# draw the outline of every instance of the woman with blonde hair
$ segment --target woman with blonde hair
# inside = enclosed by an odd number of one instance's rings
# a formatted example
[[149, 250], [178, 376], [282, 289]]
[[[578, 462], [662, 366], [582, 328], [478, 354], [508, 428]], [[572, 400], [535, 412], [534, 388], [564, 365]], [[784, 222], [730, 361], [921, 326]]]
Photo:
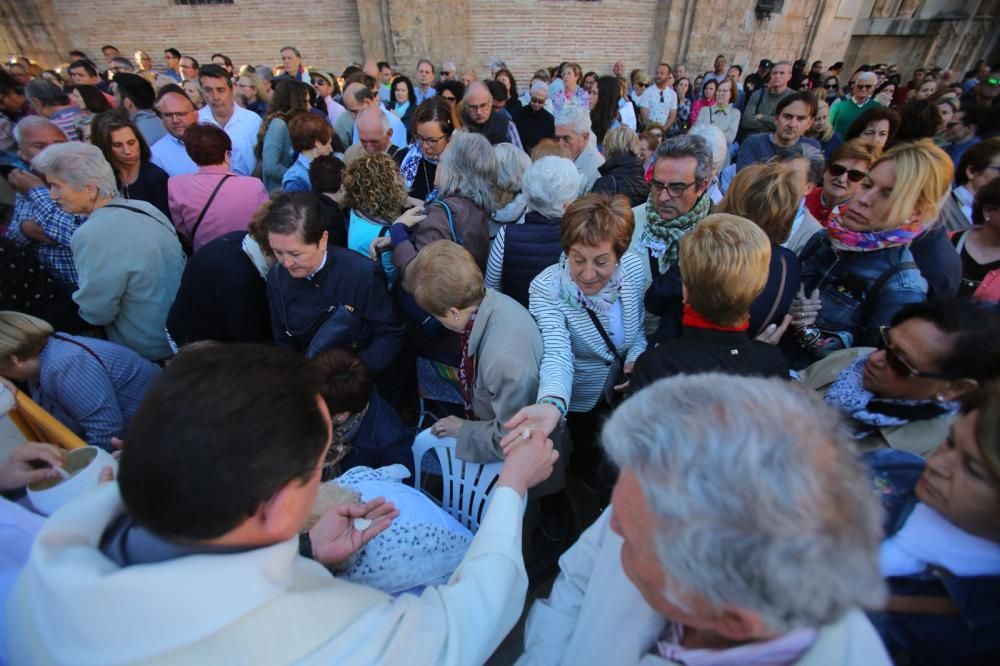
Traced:
[[828, 122], [829, 113], [830, 107], [826, 100], [822, 98], [822, 94], [817, 94], [817, 111], [812, 124], [805, 134], [806, 137], [812, 138], [819, 142], [821, 146], [825, 157], [830, 160], [832, 152], [841, 144], [841, 138], [839, 134], [834, 131], [833, 125]]
[[628, 197], [633, 207], [643, 204], [648, 199], [649, 186], [644, 176], [644, 169], [640, 157], [640, 139], [631, 128], [623, 125], [610, 130], [605, 134], [604, 143], [605, 162], [598, 169], [600, 176], [595, 182], [591, 191], [595, 193], [603, 193], [611, 196], [621, 194]]
[[237, 81], [237, 87], [244, 100], [244, 108], [258, 114], [261, 118], [265, 117], [268, 111], [268, 105], [270, 96], [263, 80], [250, 70], [244, 73], [241, 73]]
[[19, 312], [3, 311], [0, 315], [0, 379], [9, 389], [14, 387], [8, 380], [26, 383], [32, 399], [58, 420], [90, 444], [110, 451], [112, 437], [122, 437], [124, 429], [136, 411], [148, 387], [159, 371], [158, 367], [129, 348], [107, 341], [56, 332], [48, 322]]
[[803, 288], [791, 309], [799, 348], [793, 365], [801, 367], [838, 349], [854, 346], [876, 344], [881, 327], [889, 324], [893, 316], [905, 304], [926, 300], [928, 284], [915, 263], [909, 246], [922, 231], [936, 220], [943, 199], [949, 191], [954, 171], [951, 159], [928, 139], [896, 146], [883, 154], [862, 181], [860, 190], [847, 204], [834, 210], [824, 224], [825, 234], [817, 234], [801, 252]]
[[[369, 247], [374, 239], [388, 235], [390, 226], [407, 205], [407, 196], [403, 180], [395, 161], [385, 153], [365, 154], [348, 165], [343, 174], [344, 203], [348, 210], [348, 233], [347, 248], [365, 256], [369, 256]], [[380, 258], [388, 280], [392, 284], [395, 273], [390, 253], [383, 253]]]

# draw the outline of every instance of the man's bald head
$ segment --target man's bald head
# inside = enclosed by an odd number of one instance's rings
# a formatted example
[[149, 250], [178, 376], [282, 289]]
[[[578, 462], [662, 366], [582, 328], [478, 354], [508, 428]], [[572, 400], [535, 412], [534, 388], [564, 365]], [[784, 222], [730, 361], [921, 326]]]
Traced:
[[372, 92], [364, 83], [355, 81], [347, 85], [342, 96], [342, 102], [346, 109], [356, 118], [359, 112], [373, 103], [373, 97]]
[[481, 125], [487, 122], [492, 111], [492, 104], [493, 98], [486, 85], [479, 81], [473, 81], [467, 88], [464, 98], [466, 109], [473, 123]]
[[370, 154], [385, 152], [388, 148], [392, 134], [392, 130], [388, 120], [380, 109], [374, 106], [370, 106], [363, 109], [356, 118], [356, 124], [359, 141], [366, 152]]

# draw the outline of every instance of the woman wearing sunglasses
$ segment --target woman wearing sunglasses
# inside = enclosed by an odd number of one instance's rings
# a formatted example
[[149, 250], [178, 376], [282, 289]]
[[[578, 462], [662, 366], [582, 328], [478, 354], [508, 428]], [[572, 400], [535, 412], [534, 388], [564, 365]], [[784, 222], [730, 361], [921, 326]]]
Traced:
[[820, 224], [826, 221], [835, 207], [843, 205], [855, 194], [872, 165], [881, 156], [881, 150], [860, 140], [852, 140], [842, 144], [834, 150], [825, 168], [821, 185], [817, 186], [806, 194], [805, 205]]
[[907, 305], [893, 317], [891, 326], [880, 327], [876, 348], [865, 347], [840, 350], [800, 372], [800, 378], [809, 387], [824, 392], [826, 402], [844, 415], [851, 433], [862, 449], [889, 447], [925, 456], [944, 440], [959, 411], [958, 399], [986, 381], [1000, 377], [1000, 316], [988, 307], [968, 300], [943, 299]]
[[909, 246], [938, 216], [940, 204], [950, 187], [953, 174], [952, 162], [946, 153], [927, 139], [894, 147], [877, 160], [861, 182], [860, 188], [846, 204], [836, 207], [822, 224], [825, 233], [815, 235], [799, 253], [802, 264], [802, 290], [790, 309], [797, 344], [786, 342], [792, 368], [799, 369], [839, 349], [857, 346], [872, 346], [878, 339], [879, 331], [905, 304], [927, 300], [928, 283], [915, 262]]

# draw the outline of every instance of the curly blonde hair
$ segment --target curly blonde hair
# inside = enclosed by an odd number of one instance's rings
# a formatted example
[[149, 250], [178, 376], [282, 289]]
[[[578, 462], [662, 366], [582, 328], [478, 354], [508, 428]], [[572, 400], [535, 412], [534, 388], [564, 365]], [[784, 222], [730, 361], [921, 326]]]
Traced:
[[362, 155], [347, 166], [343, 176], [343, 185], [346, 195], [345, 202], [348, 207], [355, 209], [367, 217], [392, 222], [403, 210], [408, 199], [404, 183], [398, 167], [393, 159], [384, 153]]

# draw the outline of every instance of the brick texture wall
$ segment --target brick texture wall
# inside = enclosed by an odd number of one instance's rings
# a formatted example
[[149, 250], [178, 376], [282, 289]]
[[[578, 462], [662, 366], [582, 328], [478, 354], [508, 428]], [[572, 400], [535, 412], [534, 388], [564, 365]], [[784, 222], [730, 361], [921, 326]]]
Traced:
[[162, 66], [163, 48], [173, 47], [205, 63], [213, 52], [225, 52], [235, 63], [280, 64], [279, 48], [288, 45], [298, 46], [306, 65], [341, 71], [344, 66], [363, 57], [356, 0], [237, 0], [233, 5], [176, 6], [172, 0], [130, 0], [126, 3], [119, 0], [53, 0], [54, 11], [60, 18], [72, 47], [83, 50], [96, 60], [103, 61], [100, 48], [105, 43], [115, 44], [128, 58], [139, 48], [148, 51], [157, 66]]

